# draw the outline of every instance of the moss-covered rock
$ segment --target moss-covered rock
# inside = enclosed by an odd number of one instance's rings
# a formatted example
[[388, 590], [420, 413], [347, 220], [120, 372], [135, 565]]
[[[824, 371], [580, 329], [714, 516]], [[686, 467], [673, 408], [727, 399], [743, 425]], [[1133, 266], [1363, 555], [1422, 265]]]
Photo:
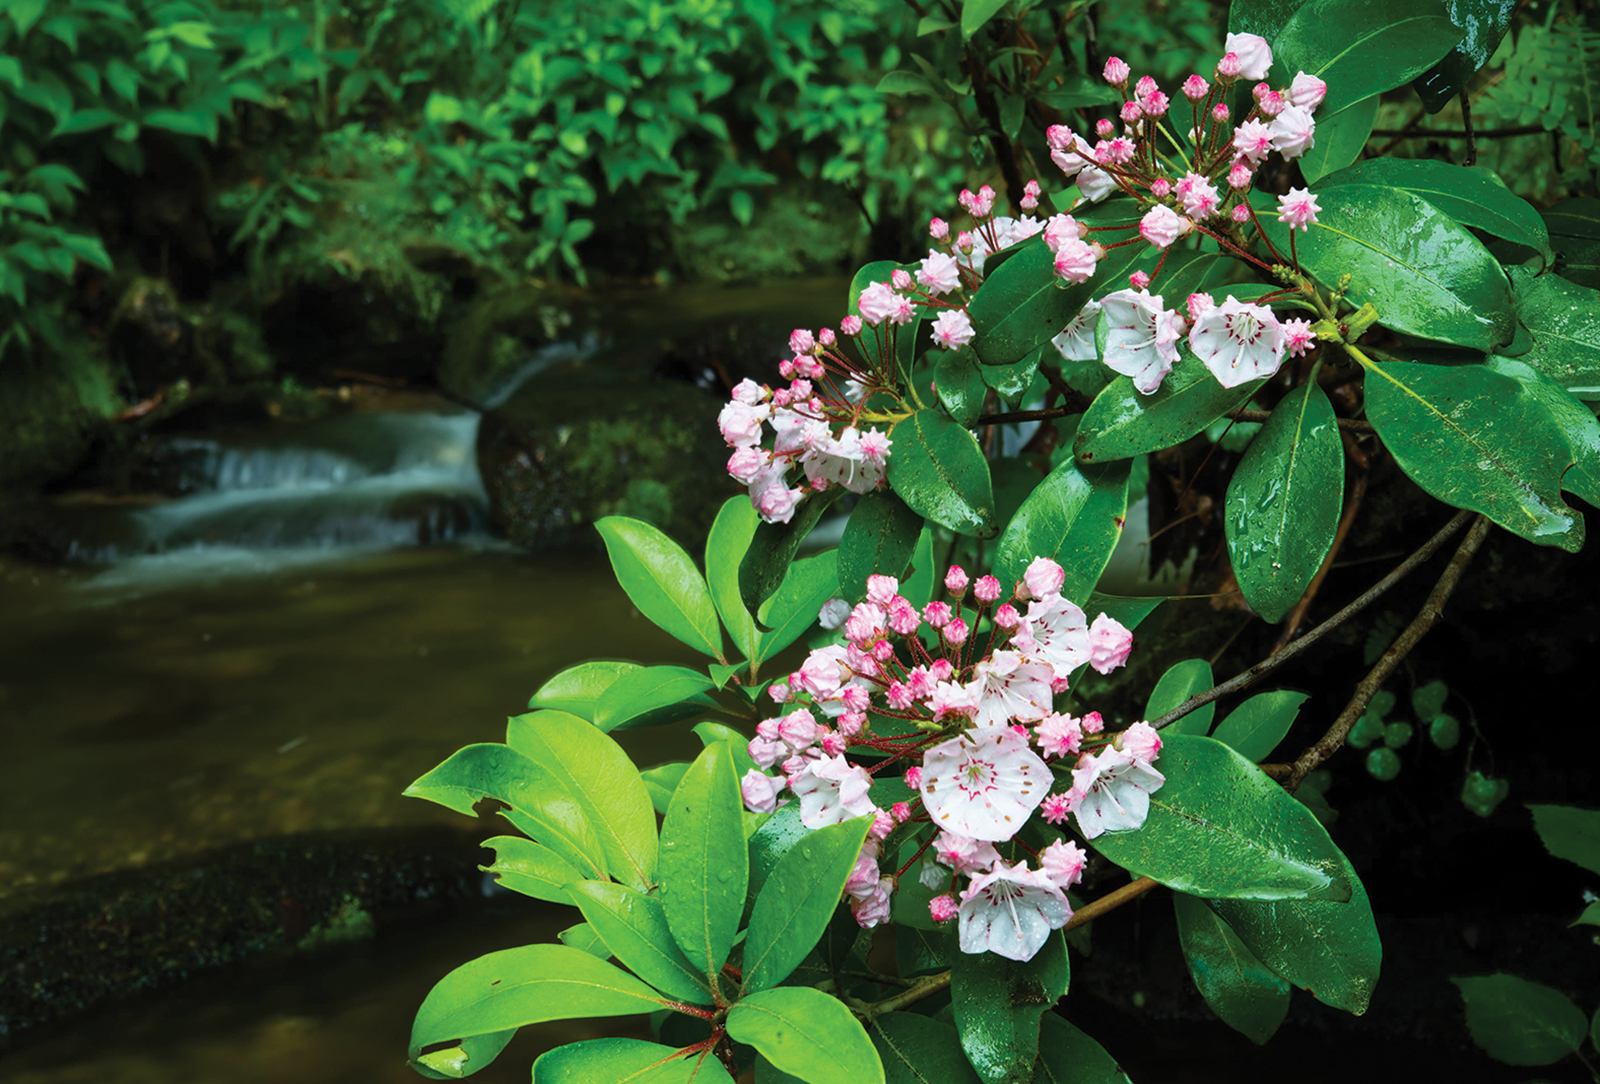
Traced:
[[44, 362], [15, 355], [0, 367], [0, 492], [36, 489], [67, 476], [87, 458], [96, 435], [102, 432], [121, 405], [108, 366], [91, 356], [85, 343], [84, 348]]

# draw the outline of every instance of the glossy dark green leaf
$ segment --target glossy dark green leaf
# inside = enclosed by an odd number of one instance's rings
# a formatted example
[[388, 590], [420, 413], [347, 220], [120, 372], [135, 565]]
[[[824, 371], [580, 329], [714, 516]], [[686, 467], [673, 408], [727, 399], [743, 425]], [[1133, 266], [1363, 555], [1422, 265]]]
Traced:
[[1519, 357], [1583, 400], [1600, 399], [1600, 292], [1570, 282], [1555, 274], [1535, 275], [1526, 268], [1509, 268], [1519, 321], [1529, 332], [1533, 345]]
[[[1549, 377], [1520, 359], [1491, 356], [1485, 364], [1490, 370], [1515, 380], [1547, 409], [1561, 427], [1575, 458], [1575, 464], [1562, 476], [1561, 486], [1590, 504], [1600, 506], [1600, 423], [1590, 406], [1583, 403]], [[1420, 719], [1436, 713], [1419, 714]]]
[[838, 548], [838, 576], [840, 595], [848, 601], [856, 602], [865, 597], [867, 578], [875, 574], [898, 578], [903, 575], [912, 557], [924, 522], [922, 516], [912, 510], [892, 490], [880, 490], [863, 495], [851, 514]]
[[[1526, 246], [1550, 257], [1548, 230], [1535, 208], [1486, 172], [1428, 159], [1374, 158], [1339, 170], [1321, 182], [1322, 189], [1349, 184], [1372, 185], [1406, 191], [1419, 196], [1460, 223]], [[1317, 133], [1320, 139], [1323, 127], [1319, 123]]]
[[[1214, 687], [1215, 683], [1211, 666], [1206, 660], [1196, 658], [1175, 663], [1159, 679], [1148, 700], [1145, 713], [1146, 720], [1154, 720], [1177, 708], [1191, 697]], [[1208, 734], [1216, 709], [1214, 701], [1187, 714], [1164, 729], [1162, 734]]]
[[1127, 513], [1127, 490], [1132, 460], [1097, 465], [1079, 464], [1067, 457], [1037, 484], [1010, 520], [999, 539], [993, 573], [1006, 587], [1016, 582], [1035, 558], [1045, 557], [1059, 562], [1067, 576], [1061, 594], [1080, 605], [1089, 598], [1120, 538]]
[[502, 814], [519, 829], [549, 847], [588, 878], [607, 877], [597, 832], [580, 804], [555, 775], [516, 750], [497, 743], [481, 743], [464, 747], [405, 789], [405, 796], [422, 798], [471, 817], [477, 802], [489, 797], [511, 807]]
[[[949, 925], [938, 929], [927, 929], [905, 924], [897, 917], [895, 944], [898, 973], [903, 977], [912, 977], [944, 971], [950, 967], [953, 953], [958, 951]], [[909, 887], [903, 884], [902, 889]]]
[[1195, 897], [1175, 892], [1174, 899], [1179, 940], [1188, 970], [1202, 996], [1220, 1019], [1258, 1044], [1264, 1044], [1276, 1031], [1286, 1015], [1290, 999], [1290, 984], [1266, 967], [1211, 908]]
[[1351, 104], [1336, 114], [1317, 118], [1314, 144], [1299, 160], [1302, 173], [1308, 185], [1328, 184], [1331, 176], [1357, 161], [1368, 141], [1375, 122], [1380, 101], [1380, 95], [1374, 95]]
[[789, 572], [791, 564], [801, 544], [810, 533], [829, 506], [846, 491], [841, 487], [832, 487], [825, 492], [808, 497], [800, 506], [788, 523], [760, 523], [757, 527], [745, 556], [739, 566], [739, 591], [744, 604], [750, 612], [757, 612], [765, 601], [779, 589]]
[[514, 717], [508, 722], [507, 743], [558, 778], [565, 790], [576, 799], [597, 833], [606, 864], [616, 879], [644, 891], [653, 886], [657, 860], [656, 822], [647, 791], [632, 760], [613, 739], [577, 717], [555, 711], [538, 711]]
[[757, 663], [765, 661], [793, 642], [816, 622], [822, 605], [839, 593], [838, 566], [838, 551], [830, 551], [794, 562], [782, 585], [764, 605], [759, 615], [762, 623], [770, 626], [769, 631], [761, 633], [752, 661]]
[[979, 1079], [966, 1058], [956, 1029], [950, 1025], [913, 1012], [891, 1012], [872, 1018], [869, 1034], [881, 1058], [887, 1084], [979, 1084]]
[[653, 666], [639, 668], [618, 678], [602, 694], [595, 706], [594, 726], [602, 731], [667, 723], [716, 710], [716, 703], [706, 693], [714, 684], [704, 672], [676, 666]]
[[1164, 596], [1151, 596], [1147, 597], [1106, 595], [1095, 591], [1082, 606], [1086, 614], [1092, 616], [1105, 613], [1130, 630], [1134, 630], [1167, 600]]
[[1347, 859], [1342, 866], [1343, 877], [1351, 884], [1353, 893], [1349, 901], [1310, 900], [1253, 901], [1238, 899], [1206, 900], [1252, 953], [1276, 973], [1325, 1004], [1359, 1015], [1365, 1011], [1379, 975], [1382, 950], [1366, 891]]
[[1073, 451], [1081, 463], [1104, 463], [1176, 446], [1198, 433], [1227, 412], [1246, 403], [1264, 381], [1255, 381], [1230, 389], [1222, 387], [1198, 359], [1193, 356], [1185, 343], [1180, 348], [1180, 360], [1156, 392], [1148, 396], [1137, 391], [1131, 379], [1120, 375], [1095, 398], [1079, 423]]
[[571, 900], [582, 912], [585, 919], [619, 962], [668, 998], [689, 1004], [711, 1005], [714, 1001], [706, 979], [679, 950], [670, 931], [661, 898], [645, 894], [612, 882], [585, 880], [570, 885]]
[[1227, 488], [1224, 509], [1225, 534], [1232, 568], [1247, 602], [1265, 621], [1278, 622], [1293, 609], [1326, 557], [1336, 533], [1342, 509], [1344, 478], [1344, 452], [1336, 417], [1324, 391], [1314, 382], [1308, 382], [1282, 398], [1245, 452]]
[[[417, 1012], [410, 1037], [409, 1056], [414, 1063], [427, 1046], [516, 1029], [531, 1024], [554, 1020], [646, 1013], [663, 1007], [663, 999], [646, 984], [618, 968], [583, 951], [564, 945], [538, 944], [491, 953], [453, 970], [434, 986]], [[467, 1075], [483, 1066], [466, 1064], [457, 1075]]]
[[1031, 353], [1021, 360], [1008, 364], [987, 364], [979, 366], [981, 378], [986, 385], [996, 391], [1003, 402], [1015, 405], [1032, 385], [1047, 351], [1050, 359], [1060, 356], [1054, 347], [1048, 345]]
[[815, 945], [834, 913], [861, 850], [871, 819], [864, 817], [816, 830], [782, 856], [768, 876], [752, 912], [744, 945], [742, 990], [748, 994], [780, 984]]
[[1468, 1027], [1474, 1041], [1494, 1058], [1512, 1065], [1549, 1065], [1579, 1050], [1590, 1027], [1586, 1016], [1563, 992], [1504, 972], [1485, 976], [1451, 978], [1462, 994]]
[[953, 351], [941, 351], [934, 365], [934, 381], [939, 402], [958, 425], [971, 426], [983, 412], [984, 403], [990, 389], [983, 377], [980, 366], [970, 350]]
[[1516, 0], [1446, 0], [1447, 10], [1452, 22], [1466, 34], [1463, 40], [1435, 66], [1411, 84], [1422, 98], [1426, 111], [1436, 113], [1465, 89], [1469, 81], [1490, 59], [1507, 31], [1518, 4]]
[[1442, 366], [1411, 363], [1367, 364], [1365, 408], [1378, 434], [1404, 471], [1422, 488], [1447, 504], [1484, 513], [1499, 525], [1531, 541], [1577, 552], [1584, 539], [1584, 521], [1560, 500], [1560, 480], [1575, 458], [1553, 415], [1514, 380], [1479, 365]]
[[1035, 1084], [1130, 1084], [1129, 1079], [1115, 1060], [1098, 1042], [1063, 1018], [1052, 1013], [1042, 1016], [1040, 1022], [1040, 1049], [1034, 1077]]
[[1325, 80], [1329, 91], [1318, 111], [1330, 116], [1364, 98], [1404, 85], [1433, 66], [1463, 40], [1464, 32], [1453, 24], [1440, 0], [1411, 0], [1401, 5], [1385, 0], [1311, 0], [1296, 11], [1272, 42], [1275, 82], [1287, 83], [1301, 70]]
[[920, 609], [924, 607], [932, 600], [939, 581], [939, 565], [933, 554], [932, 531], [925, 523], [913, 554], [909, 574], [901, 589], [901, 595]]
[[743, 909], [748, 876], [748, 863], [743, 826], [743, 804], [728, 743], [718, 743], [703, 749], [676, 788], [661, 830], [660, 875], [663, 901], [670, 929], [684, 955], [703, 973], [713, 978], [720, 970], [735, 939]]
[[[1054, 273], [1054, 255], [1038, 236], [1016, 246], [1015, 254], [990, 272], [967, 308], [976, 333], [969, 347], [983, 365], [1008, 365], [1022, 361], [1061, 331], [1082, 309], [1084, 305], [1120, 279], [1143, 253], [1136, 244], [1110, 250], [1086, 283], [1068, 285]], [[1139, 214], [1126, 204], [1113, 200], [1075, 216], [1092, 226], [1135, 221]]]
[[987, 952], [973, 954], [958, 952], [953, 962], [951, 988], [954, 1017], [961, 1044], [973, 1069], [985, 1084], [1028, 1084], [1039, 1052], [1040, 1018], [1067, 992], [1070, 976], [1065, 938], [1053, 932], [1030, 961], [1018, 962]]
[[620, 516], [607, 516], [596, 522], [620, 585], [640, 612], [655, 624], [689, 646], [722, 661], [722, 640], [716, 610], [705, 581], [686, 552], [658, 529], [643, 521]]
[[531, 697], [528, 704], [529, 709], [550, 709], [564, 711], [592, 722], [596, 703], [607, 688], [622, 675], [641, 669], [640, 664], [623, 661], [602, 660], [582, 663], [562, 670], [544, 683]]
[[997, 531], [989, 466], [971, 433], [935, 409], [927, 408], [914, 413], [891, 428], [892, 450], [888, 467], [888, 481], [894, 490], [914, 512], [959, 533], [977, 537], [992, 537]]
[[[1351, 278], [1347, 297], [1354, 305], [1374, 304], [1382, 324], [1399, 332], [1486, 351], [1511, 341], [1514, 325], [1509, 287], [1500, 265], [1468, 229], [1415, 193], [1369, 184], [1345, 184], [1318, 191], [1319, 220], [1297, 236], [1297, 250], [1302, 267], [1326, 286], [1335, 287], [1346, 274]], [[1257, 216], [1266, 234], [1282, 251], [1288, 251], [1288, 227], [1277, 219], [1275, 201], [1262, 197], [1271, 212]]]
[[1600, 288], [1600, 199], [1592, 197], [1577, 197], [1564, 200], [1540, 212], [1550, 236], [1551, 246], [1558, 255], [1556, 270], [1570, 281], [1591, 288]]
[[[1279, 35], [1292, 17], [1309, 0], [1232, 0], [1229, 6], [1227, 30], [1232, 33], [1248, 33], [1257, 35], [1271, 42]], [[1286, 82], [1294, 76], [1291, 72], [1287, 78], [1274, 82]], [[1280, 74], [1275, 69], [1271, 74], [1276, 77]]]
[[1573, 862], [1594, 873], [1600, 874], [1600, 812], [1572, 806], [1548, 804], [1531, 804], [1527, 807], [1533, 815], [1536, 829], [1546, 849], [1553, 856]]
[[1149, 816], [1138, 830], [1107, 832], [1090, 841], [1093, 847], [1119, 866], [1183, 892], [1207, 897], [1261, 900], [1296, 899], [1348, 899], [1353, 888], [1342, 872], [1344, 857], [1315, 817], [1275, 782], [1231, 748], [1211, 738], [1177, 733], [1166, 738], [1155, 767], [1166, 776], [1166, 783], [1150, 795]]
[[1235, 709], [1217, 726], [1212, 736], [1232, 748], [1248, 761], [1263, 762], [1284, 738], [1297, 716], [1301, 705], [1308, 698], [1307, 694], [1282, 690], [1255, 695]]
[[884, 1072], [878, 1054], [861, 1023], [840, 1000], [811, 987], [779, 987], [758, 992], [736, 1002], [728, 1012], [726, 1026], [729, 1037], [753, 1047], [776, 1068], [811, 1084], [885, 1084]]
[[748, 497], [742, 495], [728, 499], [719, 511], [707, 537], [705, 553], [706, 578], [713, 602], [736, 647], [745, 658], [751, 658], [759, 640], [754, 620], [745, 606], [739, 590], [739, 572], [741, 563], [750, 546], [760, 520]]
[[732, 1084], [732, 1079], [720, 1062], [709, 1050], [683, 1055], [672, 1047], [637, 1039], [623, 1038], [602, 1038], [569, 1043], [542, 1054], [533, 1065], [533, 1084], [656, 1084]]
[[748, 863], [748, 889], [751, 905], [764, 889], [767, 879], [787, 852], [811, 832], [800, 823], [798, 803], [791, 803], [780, 808], [749, 836], [747, 849]]
[[492, 865], [479, 868], [494, 875], [498, 883], [507, 888], [536, 899], [565, 904], [571, 902], [564, 886], [585, 879], [583, 874], [550, 848], [520, 836], [498, 836], [484, 841], [482, 846], [495, 850], [496, 858]]

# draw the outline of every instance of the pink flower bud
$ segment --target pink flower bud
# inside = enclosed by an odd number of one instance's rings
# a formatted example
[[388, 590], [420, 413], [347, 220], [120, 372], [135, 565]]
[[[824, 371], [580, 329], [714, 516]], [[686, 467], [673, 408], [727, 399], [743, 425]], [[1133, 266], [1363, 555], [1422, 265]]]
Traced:
[[1104, 728], [1104, 720], [1099, 712], [1090, 712], [1082, 718], [1081, 723], [1084, 732], [1092, 735], [1102, 732]]
[[1186, 304], [1187, 310], [1191, 321], [1198, 319], [1201, 314], [1215, 306], [1215, 301], [1209, 294], [1196, 292], [1189, 295]]
[[1318, 78], [1302, 71], [1297, 74], [1289, 89], [1289, 97], [1292, 104], [1309, 112], [1314, 111], [1326, 96], [1327, 86], [1325, 82]]
[[840, 716], [837, 722], [840, 733], [847, 737], [853, 737], [861, 731], [866, 721], [866, 715], [862, 712], [851, 712], [847, 711]]
[[1113, 56], [1106, 61], [1103, 70], [1103, 77], [1108, 84], [1118, 87], [1124, 87], [1131, 73], [1129, 66], [1118, 57]]
[[974, 596], [982, 603], [987, 604], [995, 601], [1002, 595], [1002, 588], [1000, 583], [993, 575], [985, 575], [977, 581], [974, 587]]
[[924, 608], [923, 617], [927, 624], [935, 628], [941, 628], [949, 622], [954, 616], [950, 607], [942, 602], [931, 602]]
[[930, 219], [929, 230], [930, 234], [935, 240], [942, 241], [946, 240], [949, 235], [949, 225], [943, 220], [937, 217]]
[[880, 663], [886, 662], [894, 656], [894, 647], [888, 640], [880, 640], [871, 647], [871, 658]]
[[1133, 124], [1140, 120], [1144, 114], [1144, 109], [1137, 100], [1129, 100], [1124, 102], [1120, 112], [1120, 117], [1125, 124]]
[[929, 902], [929, 908], [930, 914], [934, 921], [941, 923], [947, 922], [955, 918], [959, 913], [959, 907], [952, 896], [947, 894], [933, 897]]
[[859, 316], [851, 315], [843, 318], [840, 325], [840, 332], [845, 335], [851, 337], [857, 336], [861, 333], [862, 327], [862, 321]]
[[1259, 106], [1262, 115], [1273, 119], [1283, 113], [1290, 103], [1278, 92], [1270, 89], [1260, 97]]
[[1161, 177], [1152, 182], [1150, 186], [1151, 193], [1158, 198], [1163, 198], [1169, 195], [1172, 191], [1173, 187], [1169, 178]]
[[964, 254], [971, 254], [974, 249], [974, 240], [972, 234], [966, 231], [963, 231], [958, 234], [956, 242], [956, 248]]
[[993, 621], [996, 626], [1006, 632], [1013, 632], [1020, 624], [1021, 618], [1016, 608], [1009, 603], [1004, 603], [995, 610], [993, 617]]
[[1100, 119], [1096, 125], [1096, 131], [1099, 136], [1103, 138], [1111, 137], [1115, 131], [1115, 127], [1112, 121], [1105, 119]]
[[1237, 53], [1228, 52], [1218, 63], [1215, 72], [1215, 78], [1227, 86], [1238, 80], [1243, 69], [1243, 65]]
[[947, 591], [959, 599], [965, 594], [970, 582], [967, 573], [958, 565], [952, 565], [947, 572], [944, 582]]
[[1027, 181], [1024, 187], [1024, 193], [1020, 203], [1021, 208], [1025, 210], [1031, 210], [1037, 207], [1041, 190], [1037, 179]]
[[903, 823], [908, 820], [911, 814], [909, 803], [903, 801], [895, 803], [891, 806], [890, 812], [896, 823]]
[[923, 773], [921, 766], [911, 766], [906, 769], [903, 778], [904, 784], [910, 789], [914, 791], [919, 791], [922, 785]]
[[891, 284], [897, 290], [906, 290], [911, 288], [913, 281], [910, 273], [903, 269], [897, 268], [891, 273]]
[[1182, 91], [1189, 100], [1197, 102], [1204, 98], [1210, 90], [1209, 85], [1205, 79], [1197, 74], [1191, 74], [1182, 85]]
[[815, 340], [811, 331], [801, 328], [796, 328], [791, 334], [789, 341], [789, 348], [792, 353], [798, 356], [810, 355], [815, 349]]
[[1228, 174], [1228, 182], [1231, 187], [1237, 189], [1246, 189], [1252, 184], [1252, 172], [1248, 164], [1244, 160], [1235, 161]]
[[818, 332], [817, 339], [821, 346], [825, 348], [832, 347], [836, 342], [836, 337], [834, 331], [829, 328], [823, 328]]
[[1165, 93], [1158, 90], [1152, 93], [1142, 100], [1143, 107], [1146, 115], [1152, 117], [1160, 117], [1166, 115], [1170, 108], [1170, 99]]
[[945, 641], [952, 646], [957, 646], [964, 643], [967, 638], [969, 631], [968, 626], [964, 620], [957, 618], [945, 624], [942, 631]]
[[1128, 278], [1129, 283], [1131, 288], [1137, 290], [1143, 290], [1147, 288], [1150, 282], [1150, 276], [1142, 270], [1131, 273]]
[[1236, 223], [1241, 224], [1248, 222], [1251, 216], [1248, 205], [1240, 204], [1233, 208], [1230, 214], [1232, 221]]
[[1150, 76], [1146, 75], [1137, 81], [1134, 92], [1136, 97], [1141, 100], [1158, 91], [1158, 85], [1154, 79]]
[[1212, 116], [1218, 122], [1226, 122], [1231, 115], [1229, 107], [1224, 103], [1219, 103], [1212, 109]]

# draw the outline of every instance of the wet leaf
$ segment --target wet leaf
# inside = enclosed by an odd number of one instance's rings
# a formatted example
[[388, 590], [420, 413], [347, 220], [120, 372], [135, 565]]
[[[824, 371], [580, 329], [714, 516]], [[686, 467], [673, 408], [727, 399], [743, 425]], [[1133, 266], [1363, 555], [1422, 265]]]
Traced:
[[643, 980], [673, 1000], [696, 1005], [711, 1005], [714, 1001], [706, 979], [679, 950], [669, 928], [661, 899], [608, 881], [583, 880], [570, 885], [571, 902], [577, 906], [612, 956]]
[[962, 534], [987, 538], [997, 533], [990, 469], [972, 434], [936, 410], [928, 407], [895, 424], [890, 434], [894, 443], [888, 466], [888, 479], [895, 492], [918, 514]]
[[[1526, 393], [1537, 399], [1560, 425], [1575, 457], [1575, 463], [1562, 477], [1561, 488], [1576, 495], [1591, 505], [1600, 506], [1600, 424], [1591, 408], [1583, 403], [1545, 374], [1525, 363], [1525, 359], [1514, 359], [1491, 356], [1485, 364], [1490, 370], [1518, 381]], [[1419, 718], [1429, 717], [1419, 712]]]
[[1535, 208], [1487, 173], [1439, 161], [1415, 159], [1375, 158], [1349, 166], [1321, 181], [1324, 188], [1348, 184], [1366, 184], [1411, 192], [1463, 224], [1534, 249], [1552, 259], [1546, 225]]
[[832, 487], [823, 493], [811, 495], [802, 503], [788, 523], [762, 523], [758, 525], [739, 569], [739, 587], [741, 598], [749, 611], [756, 612], [781, 587], [790, 571], [791, 564], [801, 544], [814, 528], [827, 508], [845, 492], [842, 487]]
[[728, 743], [718, 742], [703, 749], [676, 788], [661, 830], [660, 877], [667, 921], [680, 949], [689, 960], [714, 982], [737, 935], [749, 876], [743, 824], [743, 804]]
[[941, 351], [935, 363], [934, 379], [938, 400], [958, 425], [971, 426], [983, 412], [983, 405], [990, 389], [983, 377], [980, 366], [970, 350], [952, 351]]
[[1226, 490], [1224, 524], [1231, 566], [1246, 600], [1265, 621], [1278, 622], [1292, 610], [1317, 572], [1332, 545], [1341, 513], [1344, 481], [1344, 450], [1335, 416], [1324, 392], [1316, 383], [1307, 383], [1284, 396], [1245, 452]]
[[761, 520], [747, 496], [741, 495], [727, 499], [714, 521], [706, 541], [705, 560], [708, 587], [716, 609], [740, 653], [748, 660], [755, 652], [758, 639], [755, 623], [745, 606], [739, 590], [739, 569]]
[[1033, 560], [1041, 556], [1060, 562], [1066, 575], [1062, 595], [1080, 606], [1089, 598], [1121, 536], [1127, 512], [1127, 490], [1132, 461], [1115, 462], [1103, 465], [1079, 464], [1067, 457], [1036, 485], [1011, 518], [998, 543], [993, 572], [1004, 586], [1016, 583]]
[[[1297, 9], [1271, 43], [1278, 82], [1287, 83], [1301, 70], [1325, 80], [1329, 91], [1318, 111], [1330, 116], [1365, 98], [1406, 84], [1447, 55], [1463, 38], [1465, 33], [1451, 22], [1443, 4], [1435, 0], [1414, 0], [1398, 5], [1386, 0], [1312, 0]], [[1337, 34], [1328, 30], [1337, 25]]]
[[609, 685], [596, 704], [593, 723], [598, 730], [631, 729], [674, 722], [696, 715], [717, 711], [717, 704], [705, 693], [715, 685], [705, 673], [679, 666], [652, 666], [638, 668], [620, 677]]
[[968, 1062], [955, 1027], [914, 1012], [891, 1012], [872, 1018], [869, 1035], [879, 1054], [884, 1068], [886, 1084], [979, 1084], [979, 1079]]
[[912, 557], [924, 520], [891, 490], [880, 490], [864, 495], [851, 513], [838, 549], [839, 588], [841, 596], [852, 603], [865, 597], [867, 578], [875, 574], [898, 578], [903, 575]]
[[832, 550], [818, 555], [793, 562], [781, 586], [764, 605], [759, 615], [761, 622], [770, 625], [770, 630], [761, 634], [751, 662], [760, 663], [770, 658], [793, 642], [817, 621], [822, 604], [839, 593], [837, 566], [839, 552]]
[[[1145, 713], [1145, 720], [1154, 720], [1177, 708], [1194, 695], [1212, 689], [1215, 684], [1211, 666], [1206, 660], [1197, 658], [1179, 662], [1170, 667], [1159, 679], [1148, 700]], [[1181, 734], [1207, 734], [1217, 708], [1214, 701], [1185, 715], [1164, 729], [1162, 735]]]
[[528, 705], [530, 709], [551, 709], [564, 711], [592, 722], [596, 704], [606, 689], [621, 676], [642, 669], [639, 663], [606, 660], [587, 662], [566, 668], [545, 682], [531, 697]]
[[1568, 281], [1555, 274], [1535, 275], [1527, 268], [1515, 267], [1509, 269], [1518, 317], [1532, 339], [1532, 346], [1518, 358], [1539, 370], [1579, 398], [1589, 400], [1600, 399], [1600, 292]]
[[1464, 90], [1469, 80], [1487, 63], [1507, 31], [1518, 4], [1515, 0], [1446, 0], [1447, 10], [1453, 24], [1465, 32], [1465, 38], [1434, 67], [1412, 82], [1413, 87], [1421, 97], [1428, 113], [1435, 113]]
[[1301, 171], [1308, 185], [1326, 184], [1341, 171], [1358, 160], [1372, 132], [1380, 102], [1380, 95], [1373, 95], [1348, 106], [1336, 114], [1317, 119], [1314, 146], [1307, 150], [1300, 160]]
[[1600, 288], [1600, 199], [1592, 197], [1578, 197], [1564, 200], [1540, 212], [1550, 235], [1551, 245], [1558, 255], [1556, 270], [1570, 281], [1586, 287]]
[[1058, 932], [1052, 933], [1030, 961], [1018, 962], [990, 953], [956, 953], [952, 968], [951, 992], [956, 1026], [969, 1062], [984, 1084], [1028, 1084], [1039, 1052], [1040, 1019], [1068, 990], [1070, 972], [1064, 937]]
[[728, 1012], [726, 1026], [729, 1037], [752, 1046], [775, 1067], [812, 1084], [885, 1084], [884, 1070], [875, 1049], [860, 1022], [841, 1001], [812, 987], [781, 987], [757, 992], [736, 1002]]
[[1201, 431], [1229, 411], [1246, 403], [1264, 381], [1253, 381], [1231, 389], [1223, 388], [1184, 343], [1180, 347], [1180, 359], [1156, 392], [1148, 396], [1138, 392], [1130, 378], [1120, 375], [1094, 399], [1080, 421], [1074, 443], [1074, 454], [1082, 463], [1103, 463], [1176, 446]]
[[1366, 364], [1366, 411], [1378, 434], [1407, 475], [1427, 492], [1452, 506], [1482, 512], [1499, 525], [1531, 541], [1577, 552], [1584, 539], [1584, 521], [1560, 500], [1560, 480], [1575, 458], [1554, 416], [1515, 381], [1477, 364], [1451, 366], [1408, 363]]
[[1034, 1075], [1035, 1084], [1130, 1084], [1129, 1079], [1111, 1055], [1094, 1039], [1057, 1014], [1045, 1014], [1040, 1021], [1040, 1049]]
[[707, 1050], [682, 1056], [672, 1047], [637, 1039], [619, 1038], [601, 1038], [570, 1043], [547, 1052], [534, 1061], [533, 1084], [595, 1084], [601, 1080], [609, 1084], [732, 1084], [732, 1079], [717, 1058]]
[[832, 917], [859, 855], [872, 818], [863, 817], [816, 830], [781, 857], [767, 878], [751, 914], [744, 948], [742, 989], [746, 995], [782, 983], [817, 942]]
[[1223, 1021], [1259, 1045], [1270, 1039], [1285, 1018], [1290, 1002], [1290, 984], [1266, 967], [1211, 908], [1193, 896], [1175, 893], [1174, 900], [1180, 944], [1190, 974], [1206, 1002]]
[[584, 879], [584, 875], [550, 848], [520, 836], [498, 836], [484, 841], [482, 846], [495, 850], [496, 858], [492, 865], [479, 868], [495, 875], [497, 882], [506, 888], [540, 900], [564, 904], [571, 902], [564, 886]]
[[723, 661], [720, 624], [706, 582], [685, 551], [655, 527], [642, 521], [620, 516], [607, 516], [596, 522], [620, 585], [644, 616], [687, 645]]
[[1176, 734], [1167, 738], [1154, 767], [1166, 776], [1166, 783], [1150, 795], [1149, 816], [1140, 829], [1104, 833], [1090, 842], [1095, 849], [1136, 876], [1148, 876], [1173, 889], [1204, 897], [1261, 900], [1296, 899], [1348, 899], [1352, 889], [1342, 871], [1344, 857], [1312, 813], [1252, 764], [1220, 741], [1195, 735]]
[[1255, 695], [1230, 713], [1216, 728], [1212, 736], [1232, 748], [1248, 761], [1258, 763], [1265, 760], [1283, 739], [1296, 718], [1300, 707], [1309, 696], [1303, 693], [1281, 690]]

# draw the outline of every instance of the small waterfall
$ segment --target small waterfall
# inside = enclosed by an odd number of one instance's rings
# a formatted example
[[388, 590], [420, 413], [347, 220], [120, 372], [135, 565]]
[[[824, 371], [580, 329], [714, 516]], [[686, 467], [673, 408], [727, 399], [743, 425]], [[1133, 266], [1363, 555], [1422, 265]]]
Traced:
[[476, 467], [475, 444], [479, 419], [476, 414], [358, 413], [325, 420], [287, 433], [273, 432], [235, 439], [189, 436], [166, 438], [150, 457], [151, 483], [176, 498], [117, 513], [121, 520], [109, 540], [73, 542], [69, 560], [114, 566], [89, 582], [101, 586], [241, 571], [263, 571], [335, 557], [402, 547], [487, 540], [487, 501]]

